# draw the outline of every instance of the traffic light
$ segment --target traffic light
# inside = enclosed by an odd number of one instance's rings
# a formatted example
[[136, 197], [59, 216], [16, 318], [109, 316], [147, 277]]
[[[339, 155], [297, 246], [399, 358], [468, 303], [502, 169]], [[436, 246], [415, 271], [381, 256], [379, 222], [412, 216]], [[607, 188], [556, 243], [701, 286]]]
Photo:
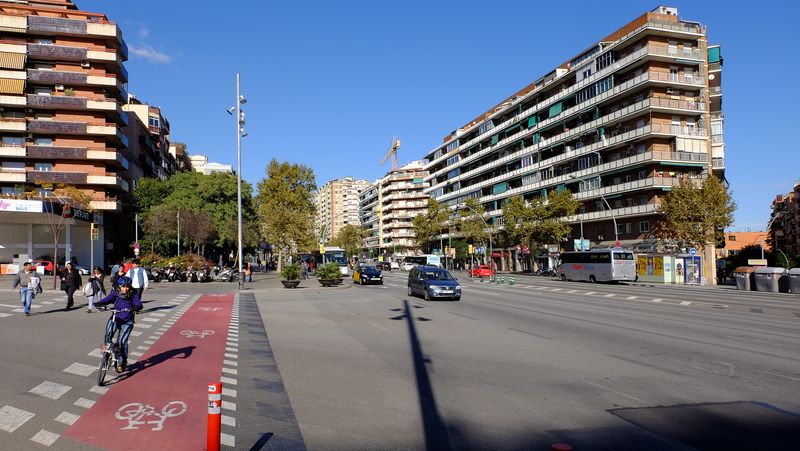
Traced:
[[96, 224], [92, 223], [90, 223], [90, 232], [91, 240], [98, 240], [99, 238], [99, 228]]
[[472, 254], [474, 253], [474, 249], [472, 244], [469, 244], [468, 247], [468, 254]]

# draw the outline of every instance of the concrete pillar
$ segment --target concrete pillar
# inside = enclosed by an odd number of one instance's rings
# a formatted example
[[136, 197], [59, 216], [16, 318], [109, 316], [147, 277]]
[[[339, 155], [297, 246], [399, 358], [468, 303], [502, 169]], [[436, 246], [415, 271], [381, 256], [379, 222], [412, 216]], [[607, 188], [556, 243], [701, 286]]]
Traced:
[[28, 234], [27, 243], [29, 259], [33, 260], [38, 257], [34, 254], [35, 248], [33, 241], [33, 224], [28, 222], [27, 229], [27, 236]]

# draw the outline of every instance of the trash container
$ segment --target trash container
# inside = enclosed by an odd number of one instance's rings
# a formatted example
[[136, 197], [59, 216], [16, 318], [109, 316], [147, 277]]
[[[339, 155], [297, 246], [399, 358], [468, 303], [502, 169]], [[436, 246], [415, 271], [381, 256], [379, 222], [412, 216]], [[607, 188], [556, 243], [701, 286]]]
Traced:
[[738, 290], [748, 291], [755, 290], [754, 274], [755, 268], [746, 266], [736, 268], [733, 272], [733, 276]]
[[793, 268], [789, 270], [790, 287], [791, 293], [800, 295], [800, 268]]
[[776, 267], [762, 267], [754, 269], [756, 291], [771, 292], [788, 292], [789, 285], [788, 270], [784, 268]]

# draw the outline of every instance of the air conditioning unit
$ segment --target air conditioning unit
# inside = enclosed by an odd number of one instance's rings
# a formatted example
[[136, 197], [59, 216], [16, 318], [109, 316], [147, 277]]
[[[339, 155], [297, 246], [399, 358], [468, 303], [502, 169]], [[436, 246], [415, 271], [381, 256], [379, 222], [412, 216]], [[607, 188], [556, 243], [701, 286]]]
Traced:
[[58, 91], [64, 91], [65, 88], [64, 85], [60, 84], [56, 84], [55, 86], [55, 90]]
[[82, 61], [80, 64], [82, 68], [89, 68], [91, 67], [89, 62], [85, 61]]

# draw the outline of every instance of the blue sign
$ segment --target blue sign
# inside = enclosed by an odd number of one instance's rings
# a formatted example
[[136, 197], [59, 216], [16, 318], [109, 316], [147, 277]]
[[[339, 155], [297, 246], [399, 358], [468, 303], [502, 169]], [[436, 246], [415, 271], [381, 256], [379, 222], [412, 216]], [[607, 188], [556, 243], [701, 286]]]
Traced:
[[689, 254], [693, 256], [697, 254], [697, 252], [696, 248], [690, 248], [689, 250]]

